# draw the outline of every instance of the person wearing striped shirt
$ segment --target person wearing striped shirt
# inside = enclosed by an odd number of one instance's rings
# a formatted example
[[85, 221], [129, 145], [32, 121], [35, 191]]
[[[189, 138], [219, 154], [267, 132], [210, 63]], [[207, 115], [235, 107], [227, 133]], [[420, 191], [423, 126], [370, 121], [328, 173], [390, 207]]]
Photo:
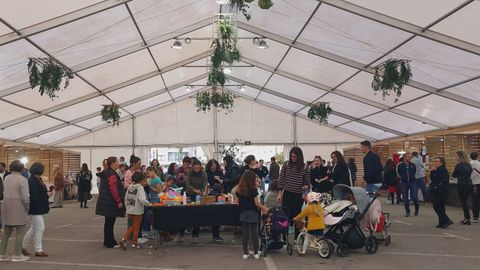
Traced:
[[279, 183], [280, 191], [276, 202], [282, 202], [282, 206], [289, 210], [290, 221], [301, 212], [301, 209], [304, 202], [302, 196], [303, 191], [309, 189], [310, 173], [305, 167], [303, 152], [299, 147], [293, 147], [290, 152], [289, 157], [289, 161], [285, 162], [282, 167], [279, 178]]

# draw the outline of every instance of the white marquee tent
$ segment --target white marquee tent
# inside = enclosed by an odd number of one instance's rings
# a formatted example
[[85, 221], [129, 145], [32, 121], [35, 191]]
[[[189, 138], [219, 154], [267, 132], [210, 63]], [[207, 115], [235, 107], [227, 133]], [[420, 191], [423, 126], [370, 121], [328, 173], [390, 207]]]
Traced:
[[[193, 97], [198, 90], [206, 89], [207, 59], [211, 53], [208, 37], [212, 36], [213, 14], [221, 11], [215, 0], [91, 0], [73, 1], [51, 0], [36, 1], [20, 0], [0, 0], [0, 138], [12, 141], [71, 148], [82, 151], [82, 160], [96, 163], [108, 153], [128, 156], [134, 144], [143, 156], [151, 145], [204, 145], [211, 153], [215, 145], [240, 139], [258, 144], [307, 145], [311, 152], [338, 149], [363, 139], [380, 140], [477, 123], [480, 115], [480, 32], [476, 29], [480, 24], [480, 1], [468, 0], [347, 0], [275, 0], [272, 9], [263, 10], [253, 5], [251, 21], [238, 14], [238, 30], [241, 61], [233, 66], [228, 88], [237, 95], [234, 113], [196, 112]], [[28, 57], [50, 57], [73, 70], [76, 76], [58, 98], [52, 100], [29, 88], [27, 68]], [[394, 102], [394, 96], [383, 99], [370, 88], [375, 65], [391, 57], [410, 59], [413, 76], [398, 102]], [[333, 110], [328, 126], [322, 126], [306, 117], [308, 106], [316, 102], [329, 102]], [[121, 127], [113, 128], [102, 122], [100, 115], [101, 105], [113, 102], [120, 104], [122, 115]], [[173, 50], [171, 46], [175, 37], [193, 39], [181, 50]], [[260, 36], [267, 38], [269, 49], [258, 49], [252, 43], [252, 38]], [[186, 85], [194, 85], [190, 92], [186, 90]], [[241, 92], [238, 85], [245, 85]]]

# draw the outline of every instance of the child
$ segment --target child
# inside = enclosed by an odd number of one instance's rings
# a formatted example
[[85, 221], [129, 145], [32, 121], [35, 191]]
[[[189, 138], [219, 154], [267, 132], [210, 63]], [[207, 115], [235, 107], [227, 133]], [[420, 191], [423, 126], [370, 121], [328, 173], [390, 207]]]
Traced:
[[266, 213], [268, 212], [268, 209], [260, 203], [258, 196], [258, 188], [260, 184], [260, 180], [253, 171], [246, 171], [241, 177], [236, 194], [240, 211], [240, 221], [242, 224], [243, 240], [242, 238], [243, 254], [243, 259], [248, 259], [249, 254], [248, 247], [250, 235], [252, 239], [254, 251], [254, 258], [259, 259], [260, 257], [258, 252], [259, 248], [258, 232], [259, 220], [259, 209]]
[[144, 188], [147, 184], [147, 178], [143, 172], [135, 172], [132, 176], [133, 183], [127, 188], [127, 192], [125, 196], [125, 200], [126, 212], [128, 214], [129, 224], [130, 224], [127, 231], [122, 239], [119, 243], [122, 249], [126, 250], [126, 240], [133, 236], [132, 248], [137, 248], [138, 246], [137, 242], [141, 224], [143, 218], [144, 210], [144, 206], [151, 206], [151, 203], [147, 200]]
[[277, 182], [276, 180], [272, 182], [269, 187], [269, 190], [265, 198], [265, 206], [268, 208], [281, 207], [281, 203], [276, 200], [278, 196], [280, 190], [278, 184], [278, 180]]
[[169, 175], [168, 174], [167, 179], [164, 188], [163, 192], [165, 193], [171, 191], [171, 190], [174, 191], [174, 189], [178, 188], [176, 184], [175, 185], [176, 180], [175, 176]]
[[303, 224], [302, 219], [307, 216], [308, 220], [307, 229], [308, 233], [306, 235], [303, 245], [302, 252], [299, 254], [304, 255], [306, 252], [312, 236], [317, 237], [322, 236], [325, 228], [323, 212], [323, 209], [320, 203], [319, 203], [321, 195], [315, 192], [311, 192], [307, 194], [307, 199], [308, 205], [303, 209], [301, 213], [294, 218], [295, 223]]

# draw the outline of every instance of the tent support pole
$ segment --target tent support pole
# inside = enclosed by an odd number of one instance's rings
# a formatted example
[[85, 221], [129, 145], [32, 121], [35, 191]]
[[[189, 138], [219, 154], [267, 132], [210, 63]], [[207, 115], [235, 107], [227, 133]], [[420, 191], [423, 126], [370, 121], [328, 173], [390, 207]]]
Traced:
[[132, 153], [134, 156], [135, 152], [135, 128], [136, 118], [134, 117], [132, 117]]
[[213, 158], [217, 159], [215, 160], [220, 160], [221, 157], [219, 156], [218, 137], [218, 113], [216, 109], [213, 109], [213, 123], [214, 135], [213, 133], [214, 139], [214, 149]]
[[297, 138], [297, 119], [296, 115], [292, 115], [292, 119], [293, 123], [292, 127], [293, 135], [293, 145], [296, 146], [298, 145]]

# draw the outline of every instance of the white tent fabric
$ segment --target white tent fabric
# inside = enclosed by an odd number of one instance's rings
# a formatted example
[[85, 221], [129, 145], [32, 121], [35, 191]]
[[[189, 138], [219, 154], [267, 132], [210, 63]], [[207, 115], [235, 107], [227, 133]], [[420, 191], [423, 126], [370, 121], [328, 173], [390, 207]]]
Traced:
[[[277, 0], [271, 9], [265, 11], [252, 4], [252, 19], [248, 21], [238, 14], [239, 47], [242, 54], [241, 61], [232, 68], [229, 84], [246, 86], [241, 92], [236, 85], [229, 88], [237, 95], [235, 111], [229, 114], [197, 113], [191, 97], [206, 86], [207, 58], [211, 52], [208, 38], [212, 35], [213, 14], [221, 10], [214, 0], [163, 1], [159, 0], [105, 0], [69, 1], [54, 0], [36, 1], [2, 1], [0, 12], [0, 139], [54, 146], [108, 146], [149, 145], [230, 143], [237, 138], [261, 144], [332, 144], [335, 149], [343, 143], [351, 143], [364, 138], [379, 140], [478, 123], [480, 112], [480, 36], [470, 26], [480, 24], [480, 2], [472, 0], [417, 1], [369, 0]], [[40, 96], [36, 89], [29, 89], [27, 67], [28, 57], [52, 57], [75, 72], [71, 85], [54, 100]], [[411, 60], [413, 77], [397, 103], [393, 97], [376, 96], [370, 86], [375, 65], [393, 56]], [[329, 102], [333, 110], [328, 126], [321, 126], [307, 119], [308, 106], [316, 102]], [[101, 105], [113, 102], [121, 105], [122, 121], [120, 128], [109, 128], [99, 117]], [[176, 37], [193, 39], [182, 51], [169, 48]], [[262, 50], [256, 48], [250, 38], [264, 36], [270, 48]], [[185, 91], [185, 85], [195, 85], [192, 91]]]

